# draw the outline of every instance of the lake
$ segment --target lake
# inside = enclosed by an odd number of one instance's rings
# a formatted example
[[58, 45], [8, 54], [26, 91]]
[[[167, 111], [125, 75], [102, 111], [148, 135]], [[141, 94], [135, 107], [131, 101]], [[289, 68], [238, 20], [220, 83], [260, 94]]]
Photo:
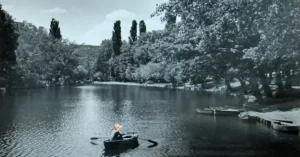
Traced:
[[[210, 106], [229, 105], [241, 105], [240, 100], [234, 97], [207, 93], [146, 87], [114, 85], [88, 85], [78, 87], [64, 87], [28, 90], [23, 90], [12, 96], [0, 97], [0, 157], [7, 157], [13, 156], [24, 157], [100, 157], [104, 148], [103, 142], [112, 131], [114, 123], [119, 123], [123, 125], [122, 132], [137, 132], [140, 137], [158, 142], [158, 146], [151, 148], [147, 147], [152, 144], [139, 139], [140, 146], [135, 149], [122, 152], [116, 152], [116, 155], [127, 157], [184, 156], [245, 156], [249, 157], [260, 156], [277, 157], [300, 156], [300, 136], [273, 131], [261, 124], [241, 121], [236, 117], [218, 117], [195, 114], [196, 108], [202, 108]], [[90, 137], [102, 137], [97, 140], [91, 141]]]

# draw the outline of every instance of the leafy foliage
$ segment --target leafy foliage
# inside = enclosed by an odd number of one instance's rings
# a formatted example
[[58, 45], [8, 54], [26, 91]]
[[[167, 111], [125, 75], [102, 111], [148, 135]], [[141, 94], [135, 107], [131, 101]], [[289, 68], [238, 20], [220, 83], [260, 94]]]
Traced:
[[9, 85], [11, 86], [15, 83], [14, 79], [15, 75], [15, 71], [14, 68], [16, 64], [16, 58], [15, 51], [18, 45], [17, 41], [18, 39], [18, 34], [16, 31], [14, 24], [15, 23], [11, 16], [5, 11], [2, 9], [2, 5], [0, 3], [0, 78], [2, 77], [8, 79], [9, 81]]
[[58, 21], [53, 18], [50, 25], [50, 36], [51, 36], [56, 39], [62, 39], [62, 37], [59, 25], [59, 21]]
[[67, 40], [55, 40], [50, 36], [48, 34], [47, 29], [41, 27], [37, 28], [37, 27], [27, 22], [23, 22], [21, 23], [17, 23], [16, 26], [20, 36], [18, 40], [19, 45], [16, 51], [18, 65], [17, 70], [20, 77], [18, 81], [18, 86], [23, 87], [31, 87], [48, 85], [63, 84], [73, 84], [79, 81], [81, 81], [91, 76], [94, 72], [94, 67], [96, 63], [96, 59], [98, 58], [98, 47], [89, 46], [83, 45], [78, 45]]
[[141, 36], [142, 34], [147, 32], [147, 30], [145, 22], [142, 20], [139, 22], [139, 32]]
[[112, 40], [103, 40], [98, 51], [98, 58], [96, 64], [95, 70], [97, 74], [95, 77], [100, 80], [108, 80], [109, 78], [109, 61], [113, 53]]
[[[158, 6], [152, 16], [162, 16], [161, 20], [167, 24], [164, 30], [146, 32], [146, 25], [143, 20], [139, 22], [139, 37], [137, 37], [137, 22], [133, 21], [130, 32], [129, 43], [121, 39], [121, 21], [116, 21], [114, 25], [111, 40], [103, 40], [99, 48], [80, 45], [64, 40], [52, 40], [43, 28], [37, 28], [27, 23], [20, 24], [20, 32], [19, 45], [17, 51], [17, 59], [19, 70], [25, 78], [33, 78], [55, 83], [62, 79], [69, 82], [81, 80], [92, 75], [99, 80], [133, 81], [142, 82], [170, 82], [175, 85], [180, 85], [187, 83], [204, 85], [209, 81], [213, 81], [215, 85], [222, 83], [226, 85], [228, 90], [233, 90], [229, 83], [234, 80], [239, 80], [243, 87], [243, 92], [252, 92], [255, 96], [260, 97], [262, 93], [270, 98], [274, 95], [269, 85], [273, 82], [278, 86], [277, 93], [291, 89], [296, 70], [299, 66], [300, 34], [299, 22], [300, 17], [299, 2], [295, 0], [290, 1], [272, 0], [259, 0], [255, 1], [237, 0], [203, 0], [199, 1], [193, 0], [170, 0]], [[51, 23], [50, 34], [61, 38], [58, 23], [55, 19]], [[248, 89], [245, 82], [250, 82], [250, 91]], [[269, 74], [276, 73], [275, 77]], [[0, 49], [2, 55], [4, 50]], [[261, 84], [261, 92], [259, 84]]]
[[130, 38], [131, 42], [135, 42], [137, 39], [137, 24], [136, 20], [133, 20], [132, 25], [130, 32]]
[[115, 22], [114, 25], [114, 29], [112, 37], [113, 47], [114, 54], [117, 56], [120, 55], [121, 51], [120, 53], [120, 49], [122, 45], [121, 29], [121, 20], [120, 22], [119, 20]]
[[[162, 31], [153, 31], [145, 33], [141, 33], [138, 41], [131, 47], [130, 51], [133, 55], [133, 60], [136, 65], [135, 73], [140, 81], [145, 82], [145, 80], [172, 82], [174, 84], [180, 84], [188, 82], [193, 83], [200, 83], [204, 84], [208, 79], [212, 78], [216, 84], [225, 82], [229, 89], [231, 89], [229, 82], [235, 79], [239, 80], [243, 83], [250, 80], [252, 92], [258, 92], [257, 79], [260, 80], [264, 94], [268, 96], [272, 96], [271, 90], [269, 86], [269, 81], [265, 74], [275, 72], [277, 73], [276, 79], [279, 89], [283, 89], [282, 83], [285, 82], [286, 87], [291, 87], [291, 70], [296, 68], [296, 64], [299, 57], [299, 37], [300, 33], [299, 26], [299, 12], [298, 1], [294, 0], [285, 2], [279, 0], [253, 1], [242, 1], [238, 0], [226, 1], [220, 0], [212, 1], [206, 0], [202, 1], [186, 0], [170, 0], [158, 6], [155, 11], [151, 16], [162, 16], [161, 21], [166, 23], [166, 28]], [[140, 21], [140, 33], [142, 25]], [[180, 18], [181, 22], [175, 21]], [[286, 77], [280, 76], [284, 73]], [[160, 73], [158, 76], [157, 68]]]

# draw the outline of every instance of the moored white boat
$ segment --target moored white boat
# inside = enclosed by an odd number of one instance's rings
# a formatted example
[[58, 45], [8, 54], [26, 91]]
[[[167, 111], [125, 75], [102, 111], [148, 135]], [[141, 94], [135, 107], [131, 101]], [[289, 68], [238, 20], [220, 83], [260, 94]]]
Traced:
[[299, 132], [300, 130], [300, 126], [291, 124], [278, 121], [273, 121], [272, 120], [271, 125], [274, 130], [285, 132]]
[[213, 110], [206, 108], [202, 109], [197, 109], [196, 112], [200, 114], [207, 114], [212, 115], [213, 114]]
[[242, 110], [238, 109], [227, 108], [223, 107], [225, 108], [221, 107], [208, 107], [210, 108], [198, 109], [197, 108], [196, 112], [202, 114], [217, 115], [226, 115], [231, 116], [229, 115], [237, 116], [242, 112], [243, 112]]
[[222, 107], [210, 107], [211, 111], [212, 109], [215, 115], [228, 115], [237, 116], [242, 112], [245, 110], [238, 109], [234, 109], [230, 108], [226, 107], [228, 108]]

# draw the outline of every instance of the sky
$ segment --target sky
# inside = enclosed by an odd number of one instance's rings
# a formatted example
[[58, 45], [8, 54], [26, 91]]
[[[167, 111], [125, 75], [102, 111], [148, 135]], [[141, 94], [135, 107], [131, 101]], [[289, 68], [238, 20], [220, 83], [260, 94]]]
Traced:
[[154, 12], [157, 4], [160, 4], [168, 0], [92, 0], [85, 1], [81, 0], [0, 0], [0, 2], [3, 6], [3, 9], [7, 11], [17, 21], [26, 21], [32, 23], [37, 26], [42, 26], [49, 29], [51, 19], [54, 18], [59, 20], [63, 38], [67, 38], [80, 44], [96, 45], [100, 45], [101, 41], [105, 39], [111, 39], [113, 29], [113, 25], [116, 20], [121, 20], [122, 34], [122, 40], [128, 40], [129, 33], [132, 22], [132, 20], [137, 20], [138, 24], [140, 20], [144, 20], [147, 27], [147, 31], [163, 29], [165, 25], [161, 22], [159, 17], [151, 18], [150, 14]]

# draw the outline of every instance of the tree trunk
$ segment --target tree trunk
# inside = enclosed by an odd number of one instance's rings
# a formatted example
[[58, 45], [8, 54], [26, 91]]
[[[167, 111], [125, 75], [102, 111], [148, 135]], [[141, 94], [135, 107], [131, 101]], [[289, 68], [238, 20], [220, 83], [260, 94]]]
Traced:
[[277, 91], [277, 95], [276, 93], [277, 97], [283, 95], [284, 91], [284, 90], [281, 74], [279, 70], [276, 74], [276, 85], [278, 86]]
[[295, 75], [296, 70], [297, 69], [293, 68], [292, 73], [292, 77], [296, 76]]
[[282, 70], [282, 74], [281, 72], [282, 75], [282, 78], [285, 79], [285, 74]]
[[243, 81], [243, 78], [239, 78], [240, 83], [244, 94], [247, 94], [248, 93], [245, 81]]
[[272, 73], [274, 72], [270, 72], [269, 74], [268, 81], [269, 84], [272, 84], [273, 77]]
[[292, 87], [292, 80], [290, 70], [285, 70], [285, 72], [284, 72], [287, 77], [285, 80], [285, 88], [287, 89], [291, 89]]
[[261, 102], [262, 98], [262, 96], [259, 89], [259, 86], [256, 79], [252, 76], [250, 79], [251, 88], [251, 92], [252, 91], [254, 96], [256, 97], [259, 102]]
[[272, 91], [268, 83], [267, 78], [263, 69], [259, 69], [258, 74], [259, 72], [260, 82], [262, 84], [263, 90], [266, 96], [268, 97], [272, 97]]
[[[3, 62], [0, 57], [0, 81], [2, 77], [3, 78], [4, 78], [4, 74], [2, 64]], [[0, 53], [1, 56], [1, 52]], [[1, 48], [0, 50], [1, 51]]]
[[225, 78], [225, 83], [228, 91], [233, 92], [234, 92], [234, 90], [231, 86], [229, 81], [226, 79]]
[[55, 86], [59, 81], [60, 76], [58, 75], [56, 75], [55, 78]]
[[202, 84], [201, 82], [201, 88], [204, 89], [205, 89], [204, 83], [205, 85], [204, 81]]

